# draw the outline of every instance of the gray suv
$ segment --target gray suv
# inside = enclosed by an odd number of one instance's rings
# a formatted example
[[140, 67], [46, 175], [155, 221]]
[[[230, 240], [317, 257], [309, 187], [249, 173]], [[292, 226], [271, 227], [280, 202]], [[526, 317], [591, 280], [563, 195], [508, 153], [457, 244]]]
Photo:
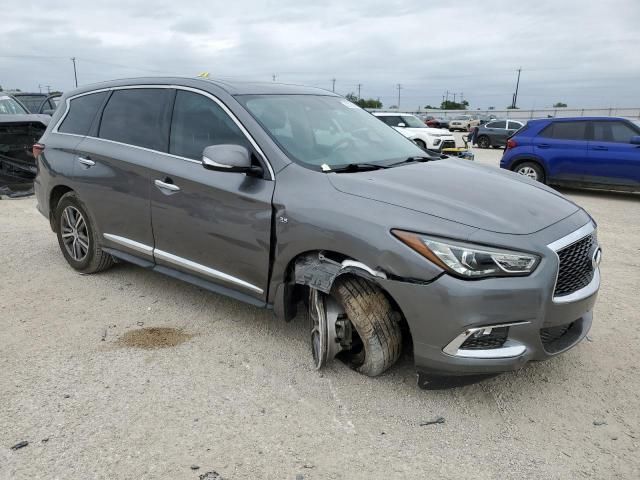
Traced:
[[365, 375], [376, 376], [390, 367], [405, 348], [412, 350], [418, 372], [430, 376], [492, 373], [520, 368], [529, 361], [547, 359], [576, 345], [588, 333], [600, 280], [598, 264], [600, 256], [594, 220], [582, 209], [548, 187], [517, 174], [460, 160], [435, 158], [377, 119], [340, 96], [318, 89], [279, 84], [233, 83], [181, 78], [150, 78], [116, 81], [85, 87], [66, 93], [44, 136], [34, 147], [38, 165], [36, 189], [39, 211], [49, 220], [66, 261], [80, 273], [96, 273], [109, 267], [117, 260], [129, 262], [269, 310], [289, 322], [302, 304], [308, 314], [311, 351], [316, 369], [337, 357]]

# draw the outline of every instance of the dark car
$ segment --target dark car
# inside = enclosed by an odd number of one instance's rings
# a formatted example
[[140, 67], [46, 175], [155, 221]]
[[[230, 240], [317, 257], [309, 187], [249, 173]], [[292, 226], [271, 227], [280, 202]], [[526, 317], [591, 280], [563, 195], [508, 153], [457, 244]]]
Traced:
[[434, 128], [449, 129], [449, 123], [450, 119], [446, 117], [435, 117], [431, 119], [426, 121], [426, 124], [430, 127]]
[[10, 95], [0, 91], [0, 189], [5, 193], [28, 190], [31, 188], [36, 172], [35, 159], [32, 150], [33, 145], [43, 135], [51, 117], [47, 115], [40, 115], [30, 114], [22, 104]]
[[[304, 298], [310, 323], [308, 333], [314, 365], [317, 369], [337, 356], [365, 375], [376, 376], [391, 367], [401, 355], [404, 335], [411, 344], [418, 372], [445, 375], [476, 374], [518, 369], [530, 361], [548, 359], [578, 344], [589, 332], [600, 281], [596, 224], [587, 212], [551, 189], [520, 175], [458, 159], [440, 160], [358, 106], [327, 90], [274, 83], [222, 82], [181, 78], [142, 78], [108, 82], [68, 92], [38, 145], [37, 206], [56, 233], [62, 254], [70, 266], [83, 274], [98, 272], [112, 266], [115, 257], [266, 309], [290, 321]], [[95, 280], [90, 294], [102, 295]]]
[[622, 118], [608, 117], [578, 117], [531, 120], [509, 140], [500, 164], [502, 168], [512, 170], [544, 183], [632, 191], [640, 191], [640, 121]]
[[480, 148], [501, 147], [506, 146], [508, 138], [521, 128], [523, 127], [524, 123], [519, 121], [511, 120], [494, 120], [479, 126], [476, 136], [476, 143]]
[[37, 114], [46, 114], [51, 115], [55, 111], [60, 94], [29, 93], [27, 92], [13, 92], [11, 95], [22, 103], [30, 113]]

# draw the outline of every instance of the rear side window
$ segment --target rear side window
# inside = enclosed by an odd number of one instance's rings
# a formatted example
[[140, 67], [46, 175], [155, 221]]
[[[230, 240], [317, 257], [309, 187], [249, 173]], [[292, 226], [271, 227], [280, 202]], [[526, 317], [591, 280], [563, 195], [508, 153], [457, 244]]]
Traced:
[[235, 123], [216, 102], [202, 95], [193, 92], [178, 90], [173, 111], [170, 136], [169, 153], [188, 158], [200, 160], [205, 147], [213, 145], [226, 144], [240, 145], [251, 148], [246, 137]]
[[100, 92], [81, 96], [74, 99], [70, 100], [70, 109], [62, 123], [58, 128], [58, 132], [75, 134], [80, 135], [87, 135], [96, 115], [108, 92]]
[[495, 121], [497, 122], [492, 122], [486, 125], [488, 127], [486, 128], [491, 128], [506, 129], [506, 121]]
[[169, 89], [131, 89], [115, 90], [104, 109], [99, 131], [99, 137], [131, 145], [162, 151], [166, 151], [168, 140], [168, 135], [170, 112], [170, 101], [173, 91]]
[[547, 138], [566, 140], [586, 140], [587, 121], [570, 121], [568, 122], [555, 122], [546, 127], [541, 133], [540, 136]]
[[639, 134], [631, 127], [623, 122], [617, 121], [599, 121], [593, 122], [593, 137], [595, 141], [625, 143], [630, 143], [631, 138]]
[[508, 129], [511, 130], [517, 130], [521, 128], [524, 125], [518, 122], [511, 121], [510, 120]]

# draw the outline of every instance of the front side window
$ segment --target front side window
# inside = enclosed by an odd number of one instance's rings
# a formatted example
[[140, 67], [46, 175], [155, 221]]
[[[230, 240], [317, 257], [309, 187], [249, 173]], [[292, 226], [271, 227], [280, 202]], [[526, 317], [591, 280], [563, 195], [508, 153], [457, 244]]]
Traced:
[[28, 114], [27, 110], [14, 99], [8, 96], [0, 94], [0, 114]]
[[426, 128], [426, 125], [416, 117], [414, 116], [402, 116], [402, 121], [405, 123], [407, 127], [416, 128]]
[[58, 129], [60, 133], [69, 133], [79, 135], [87, 135], [96, 115], [104, 100], [108, 92], [99, 92], [92, 94], [84, 95], [70, 100], [70, 107], [67, 115]]
[[169, 153], [184, 157], [198, 160], [202, 159], [202, 153], [206, 146], [224, 144], [235, 144], [250, 147], [248, 140], [239, 128], [217, 103], [203, 95], [188, 91], [178, 90], [176, 97], [171, 125]]
[[323, 164], [332, 167], [355, 163], [370, 163], [383, 164], [396, 162], [414, 156], [425, 156], [424, 152], [412, 142], [380, 121], [388, 117], [376, 117], [344, 99], [338, 97], [317, 95], [242, 95], [235, 97], [263, 127], [266, 131], [291, 159], [308, 167], [320, 170]]
[[400, 123], [404, 123], [401, 117], [399, 116], [392, 116], [384, 115], [386, 116], [382, 116], [376, 117], [381, 120], [386, 124], [393, 127], [397, 127]]
[[101, 138], [160, 151], [166, 151], [168, 140], [168, 129], [170, 114], [170, 101], [172, 93], [172, 89], [140, 88], [115, 90], [105, 106], [103, 113], [98, 136]]
[[541, 137], [563, 140], [586, 140], [586, 133], [587, 121], [569, 121], [567, 122], [554, 122], [543, 130]]
[[593, 137], [595, 141], [623, 143], [630, 143], [632, 137], [638, 136], [638, 133], [631, 127], [623, 122], [617, 121], [596, 121], [592, 123], [593, 127]]

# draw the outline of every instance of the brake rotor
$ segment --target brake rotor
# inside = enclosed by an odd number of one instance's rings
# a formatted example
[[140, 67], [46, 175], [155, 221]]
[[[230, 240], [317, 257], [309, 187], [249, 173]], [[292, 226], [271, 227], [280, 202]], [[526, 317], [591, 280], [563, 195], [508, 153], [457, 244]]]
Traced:
[[[311, 287], [309, 299], [309, 306], [311, 334], [310, 337], [312, 354], [314, 362], [314, 367], [316, 370], [321, 368], [334, 358], [337, 354], [348, 347], [351, 341], [350, 337], [351, 330], [345, 326], [348, 322], [341, 307], [335, 299]], [[348, 333], [349, 338], [346, 338], [346, 333]]]

